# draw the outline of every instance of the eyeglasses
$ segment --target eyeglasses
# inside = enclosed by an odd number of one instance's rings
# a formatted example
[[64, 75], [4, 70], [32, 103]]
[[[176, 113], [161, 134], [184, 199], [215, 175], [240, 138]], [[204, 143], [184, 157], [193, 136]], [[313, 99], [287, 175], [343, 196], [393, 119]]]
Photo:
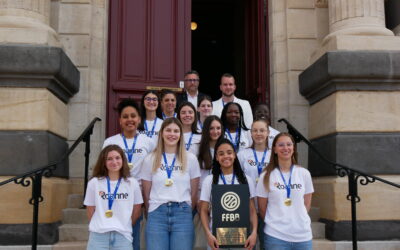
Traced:
[[293, 143], [291, 142], [287, 142], [289, 143], [277, 143], [276, 146], [278, 147], [282, 147], [286, 146], [289, 147], [293, 146]]
[[186, 79], [183, 81], [188, 82], [199, 82], [199, 79]]
[[144, 100], [148, 102], [152, 102], [150, 101], [157, 102], [158, 100], [159, 99], [155, 97], [153, 98], [149, 97], [145, 97]]

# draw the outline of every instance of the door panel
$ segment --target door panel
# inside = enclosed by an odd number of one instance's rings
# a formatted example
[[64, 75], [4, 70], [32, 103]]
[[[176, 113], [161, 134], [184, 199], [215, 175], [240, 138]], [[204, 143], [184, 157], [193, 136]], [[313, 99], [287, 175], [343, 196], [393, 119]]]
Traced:
[[107, 97], [107, 137], [118, 132], [118, 115], [116, 109], [118, 102], [124, 98], [132, 98], [139, 101], [147, 86], [178, 87], [178, 82], [183, 79], [184, 72], [190, 68], [191, 52], [190, 24], [191, 16], [191, 1], [183, 0], [114, 0], [110, 1], [108, 74]]

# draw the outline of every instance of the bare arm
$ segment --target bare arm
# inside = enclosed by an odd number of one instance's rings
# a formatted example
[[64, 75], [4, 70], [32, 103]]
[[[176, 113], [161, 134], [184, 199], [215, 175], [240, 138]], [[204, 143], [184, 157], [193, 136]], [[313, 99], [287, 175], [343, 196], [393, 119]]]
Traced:
[[202, 225], [206, 235], [208, 244], [213, 250], [218, 248], [219, 247], [217, 241], [215, 237], [212, 233], [209, 228], [210, 217], [209, 216], [209, 202], [203, 201], [201, 201], [200, 204], [200, 216]]
[[90, 222], [93, 215], [95, 211], [95, 206], [87, 206], [86, 209], [88, 220]]
[[310, 194], [305, 194], [304, 197], [304, 204], [306, 208], [306, 209], [308, 213], [311, 207], [312, 193], [308, 193]]
[[196, 206], [198, 199], [199, 180], [199, 179], [201, 179], [198, 177], [190, 180], [191, 189], [191, 193], [192, 209], [196, 208]]
[[250, 199], [250, 220], [252, 227], [252, 231], [247, 240], [246, 239], [245, 248], [246, 248], [250, 250], [255, 246], [257, 238], [257, 227], [258, 223], [257, 212], [255, 208], [254, 199], [252, 199], [254, 198]]
[[131, 219], [132, 221], [132, 225], [134, 225], [139, 217], [141, 216], [142, 208], [142, 204], [135, 204], [133, 208]]
[[145, 208], [145, 214], [147, 215], [148, 210], [149, 206], [149, 198], [152, 185], [152, 181], [147, 181], [142, 179], [143, 197], [144, 204]]
[[257, 198], [258, 204], [258, 208], [260, 216], [264, 221], [264, 219], [266, 214], [266, 210], [268, 202], [268, 198], [259, 197]]

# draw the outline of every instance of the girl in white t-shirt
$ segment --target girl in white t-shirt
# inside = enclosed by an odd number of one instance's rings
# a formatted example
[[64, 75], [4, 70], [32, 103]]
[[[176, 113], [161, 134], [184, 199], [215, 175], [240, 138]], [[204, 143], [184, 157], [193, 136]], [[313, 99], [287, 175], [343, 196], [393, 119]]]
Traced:
[[231, 141], [234, 146], [236, 152], [240, 152], [240, 150], [250, 147], [252, 143], [252, 141], [249, 129], [246, 126], [243, 117], [243, 111], [241, 107], [238, 103], [230, 102], [224, 106], [221, 114], [221, 118], [225, 131], [225, 137]]
[[186, 150], [192, 153], [197, 157], [199, 153], [199, 144], [201, 139], [201, 135], [197, 129], [197, 121], [196, 110], [192, 103], [188, 102], [184, 102], [180, 104], [177, 110], [177, 117], [182, 124]]
[[[271, 152], [268, 147], [268, 137], [269, 133], [267, 120], [258, 118], [259, 119], [254, 120], [252, 125], [251, 132], [253, 142], [252, 147], [241, 150], [238, 154], [238, 158], [244, 172], [248, 176], [252, 179], [255, 184], [258, 182], [261, 173], [264, 168], [268, 165], [270, 157]], [[258, 225], [258, 232], [260, 245], [260, 249], [263, 249], [263, 235], [264, 219], [259, 216]]]
[[269, 164], [260, 177], [256, 190], [258, 198], [258, 205], [260, 214], [264, 219], [265, 224], [264, 231], [264, 245], [265, 249], [296, 249], [312, 250], [312, 240], [311, 221], [308, 212], [311, 206], [311, 198], [314, 191], [310, 174], [308, 170], [297, 165], [297, 154], [295, 141], [291, 135], [287, 133], [280, 133], [275, 137], [272, 147], [272, 152]]
[[141, 99], [140, 106], [141, 123], [138, 128], [139, 133], [147, 135], [151, 139], [156, 143], [157, 143], [158, 134], [162, 124], [163, 120], [158, 114], [160, 114], [159, 101], [158, 95], [156, 91], [152, 90], [147, 90], [143, 95]]
[[132, 225], [139, 217], [143, 201], [140, 188], [138, 183], [134, 178], [130, 177], [129, 169], [125, 155], [122, 149], [116, 145], [109, 145], [102, 150], [93, 171], [93, 178], [89, 181], [84, 202], [87, 208], [87, 213], [89, 221], [89, 228], [90, 234], [87, 249], [90, 250], [104, 249], [127, 250], [133, 249], [132, 242]]
[[197, 125], [198, 131], [202, 131], [203, 129], [204, 123], [206, 118], [211, 115], [213, 110], [212, 101], [211, 97], [207, 95], [202, 95], [204, 96], [199, 97], [197, 106], [198, 116], [198, 120]]
[[212, 217], [210, 206], [212, 206], [211, 196], [211, 192], [213, 184], [223, 185], [244, 184], [248, 184], [250, 193], [250, 213], [251, 233], [245, 243], [245, 248], [251, 250], [256, 243], [257, 235], [257, 216], [253, 198], [255, 197], [254, 188], [254, 184], [249, 176], [245, 176], [238, 160], [237, 159], [233, 144], [228, 139], [220, 139], [215, 146], [212, 175], [207, 176], [203, 183], [200, 199], [201, 201], [201, 205], [200, 214], [203, 228], [207, 237], [207, 241], [210, 249], [217, 249], [219, 246], [216, 237], [212, 234], [211, 229], [212, 228], [210, 215]]
[[[141, 163], [146, 155], [153, 151], [155, 144], [151, 139], [144, 134], [139, 134], [138, 128], [141, 123], [141, 118], [138, 105], [133, 99], [123, 99], [118, 105], [119, 121], [121, 133], [115, 135], [107, 138], [103, 143], [103, 147], [114, 144], [119, 146], [124, 150], [130, 170], [131, 176], [135, 178], [139, 181], [140, 169]], [[142, 218], [141, 216], [134, 225], [133, 228], [133, 242], [134, 250], [140, 250], [140, 225]]]
[[142, 166], [142, 182], [145, 205], [148, 214], [145, 234], [146, 238], [146, 246], [148, 250], [157, 250], [161, 249], [170, 250], [183, 250], [192, 249], [194, 233], [192, 217], [192, 204], [193, 208], [197, 202], [197, 196], [200, 173], [198, 162], [194, 155], [185, 149], [181, 123], [175, 118], [166, 118], [163, 123], [160, 132], [157, 146], [155, 151], [146, 157]]

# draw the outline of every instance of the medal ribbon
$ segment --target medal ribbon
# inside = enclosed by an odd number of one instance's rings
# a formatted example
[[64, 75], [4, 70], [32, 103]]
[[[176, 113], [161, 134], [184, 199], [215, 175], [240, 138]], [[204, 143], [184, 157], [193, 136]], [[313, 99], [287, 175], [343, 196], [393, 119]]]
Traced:
[[115, 188], [112, 197], [111, 194], [110, 180], [108, 176], [106, 176], [107, 181], [108, 195], [108, 209], [111, 210], [113, 203], [117, 193], [117, 191], [121, 182], [121, 180], [122, 178], [120, 177]]
[[123, 139], [128, 160], [128, 163], [132, 163], [133, 156], [134, 152], [137, 139], [138, 134], [136, 134], [135, 138], [134, 136], [134, 141], [132, 145], [132, 147], [133, 148], [129, 149], [126, 138], [125, 137], [123, 133], [121, 135]]
[[150, 133], [148, 132], [148, 128], [146, 120], [145, 120], [144, 124], [145, 130], [147, 133], [146, 133], [148, 137], [152, 138], [152, 137], [154, 134], [155, 127], [157, 122], [157, 117], [156, 117], [153, 124], [152, 129]]
[[287, 184], [285, 179], [282, 173], [279, 168], [278, 166], [278, 169], [279, 171], [282, 179], [285, 185], [287, 193], [287, 198], [290, 198], [291, 190], [291, 178], [293, 169], [293, 165], [292, 164], [290, 171], [290, 175], [289, 179], [288, 184]]
[[[226, 181], [224, 174], [221, 172], [220, 176], [225, 186], [227, 184]], [[235, 173], [233, 173], [231, 184], [231, 185], [234, 184], [235, 177]]]
[[188, 151], [190, 149], [191, 143], [193, 136], [193, 132], [192, 132], [189, 139], [188, 143], [186, 145], [186, 150]]
[[266, 155], [267, 151], [267, 149], [265, 149], [263, 154], [261, 162], [258, 161], [258, 159], [255, 149], [253, 149], [254, 159], [255, 157], [256, 164], [258, 171], [258, 175], [260, 175], [262, 171]]
[[235, 142], [234, 142], [230, 132], [229, 129], [226, 128], [226, 131], [228, 135], [229, 139], [232, 143], [234, 146], [235, 152], [239, 151], [238, 150], [239, 144], [239, 127], [237, 127], [236, 132]]
[[[163, 111], [162, 114], [164, 121], [166, 118], [170, 118], [171, 117], [167, 117], [164, 113]], [[177, 118], [176, 117], [176, 115], [178, 114], [174, 113], [173, 117]]]
[[201, 129], [203, 129], [203, 125], [201, 121], [200, 120], [199, 118], [198, 123]]
[[176, 158], [176, 155], [175, 155], [173, 160], [171, 166], [168, 165], [168, 163], [165, 152], [163, 154], [163, 158], [165, 165], [166, 170], [168, 178], [168, 179], [172, 179], [171, 178], [172, 173]]

